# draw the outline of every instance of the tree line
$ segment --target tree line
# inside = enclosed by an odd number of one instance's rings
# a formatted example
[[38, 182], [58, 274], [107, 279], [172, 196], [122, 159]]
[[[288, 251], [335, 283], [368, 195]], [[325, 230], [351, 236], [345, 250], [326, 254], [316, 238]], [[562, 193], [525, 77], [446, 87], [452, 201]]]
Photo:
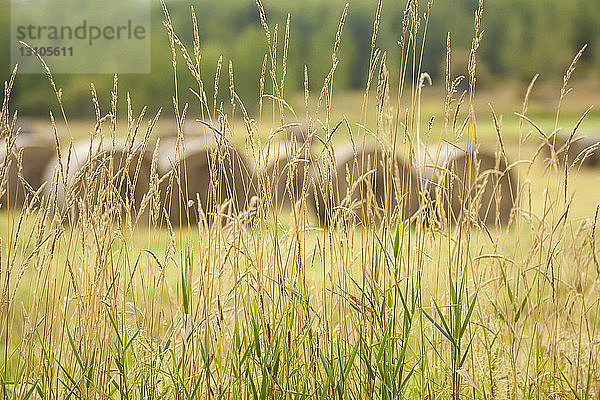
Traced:
[[[600, 79], [600, 3], [596, 0], [488, 0], [485, 5], [482, 27], [484, 34], [478, 56], [479, 87], [493, 87], [509, 80], [528, 82], [536, 72], [543, 77], [560, 79], [575, 53], [587, 42], [588, 47], [579, 66], [580, 74]], [[220, 77], [220, 101], [229, 102], [229, 83], [228, 64], [232, 62], [236, 90], [252, 113], [257, 109], [261, 68], [267, 47], [255, 0], [193, 1], [198, 21], [202, 58], [202, 74], [207, 94], [211, 100], [218, 57], [223, 56], [223, 66]], [[319, 90], [331, 66], [331, 55], [340, 17], [346, 0], [264, 0], [269, 27], [278, 25], [279, 45], [278, 53], [281, 58], [288, 12], [291, 17], [285, 92], [288, 96], [302, 92], [306, 65], [312, 90]], [[453, 53], [453, 75], [466, 74], [468, 52], [473, 34], [473, 19], [477, 5], [475, 0], [435, 0], [429, 16], [422, 66], [438, 84], [443, 77], [446, 61], [446, 37], [450, 31]], [[162, 107], [171, 112], [174, 81], [168, 35], [162, 23], [164, 17], [160, 3], [151, 1], [151, 74], [118, 76], [122, 100], [129, 91], [136, 109], [147, 104], [152, 111]], [[337, 91], [363, 89], [368, 71], [373, 24], [378, 0], [357, 0], [350, 3], [342, 35], [334, 84]], [[64, 74], [55, 76], [57, 86], [62, 87], [65, 106], [72, 116], [93, 116], [89, 82], [94, 82], [103, 106], [108, 109], [113, 76]], [[13, 104], [24, 115], [46, 115], [57, 108], [55, 97], [45, 75], [23, 75], [16, 80]], [[387, 52], [387, 63], [394, 85], [400, 63], [400, 40], [405, 1], [384, 1], [378, 39], [375, 46]], [[171, 0], [167, 3], [177, 34], [191, 50], [194, 36], [189, 1]], [[0, 0], [0, 47], [3, 53], [0, 78], [5, 82], [12, 67], [10, 60], [10, 22], [9, 1]], [[178, 60], [178, 80], [180, 99], [196, 106], [199, 102], [188, 88], [198, 89], [181, 56]], [[424, 29], [426, 2], [420, 1], [421, 35]]]

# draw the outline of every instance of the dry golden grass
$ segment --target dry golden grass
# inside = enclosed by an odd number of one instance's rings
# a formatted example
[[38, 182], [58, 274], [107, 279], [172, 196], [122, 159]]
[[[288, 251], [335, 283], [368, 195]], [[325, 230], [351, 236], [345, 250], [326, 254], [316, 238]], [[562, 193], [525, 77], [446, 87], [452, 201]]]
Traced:
[[[386, 52], [376, 48], [381, 2], [375, 12], [370, 67], [358, 120], [342, 118], [344, 98], [334, 97], [333, 85], [347, 7], [343, 10], [333, 46], [331, 71], [325, 77], [312, 77], [306, 68], [305, 80], [323, 80], [319, 94], [303, 93], [304, 113], [295, 113], [284, 92], [289, 23], [281, 44], [259, 0], [260, 22], [265, 30], [267, 52], [260, 76], [260, 120], [253, 120], [235, 90], [235, 65], [228, 63], [230, 104], [219, 104], [205, 95], [197, 33], [191, 54], [179, 39], [164, 3], [166, 32], [171, 40], [175, 86], [182, 59], [196, 80], [200, 111], [194, 116], [174, 92], [175, 152], [182, 152], [190, 135], [184, 122], [199, 119], [216, 131], [206, 190], [209, 216], [196, 225], [173, 226], [166, 212], [174, 200], [194, 207], [185, 157], [172, 171], [159, 175], [157, 151], [147, 167], [148, 181], [142, 200], [134, 200], [141, 167], [133, 162], [155, 146], [155, 127], [161, 114], [133, 109], [128, 96], [127, 123], [117, 123], [118, 83], [116, 76], [110, 111], [100, 109], [95, 94], [96, 122], [85, 140], [113, 144], [122, 136], [130, 149], [112, 163], [87, 163], [74, 178], [69, 173], [76, 125], [51, 121], [60, 160], [47, 187], [67, 186], [65, 203], [58, 201], [54, 190], [31, 198], [21, 210], [8, 205], [2, 210], [0, 228], [0, 387], [5, 398], [456, 398], [565, 398], [592, 399], [600, 397], [599, 336], [600, 293], [596, 235], [598, 187], [596, 174], [571, 164], [561, 169], [549, 168], [538, 151], [541, 136], [549, 136], [564, 123], [559, 108], [549, 130], [528, 117], [528, 91], [508, 141], [500, 119], [476, 114], [476, 53], [481, 37], [482, 2], [475, 16], [474, 39], [466, 73], [467, 92], [455, 92], [450, 75], [433, 123], [421, 101], [427, 76], [419, 69], [431, 1], [422, 15], [416, 1], [409, 1], [404, 16], [400, 72], [386, 69]], [[409, 165], [418, 165], [421, 146], [461, 142], [474, 151], [467, 161], [476, 165], [481, 136], [515, 173], [515, 206], [507, 224], [481, 222], [477, 200], [467, 196], [460, 214], [444, 219], [443, 190], [434, 205], [421, 186], [407, 188], [409, 168], [399, 173], [391, 159], [401, 154]], [[219, 184], [226, 158], [220, 150], [236, 145], [256, 164], [270, 142], [285, 139], [286, 130], [304, 114], [309, 128], [308, 144], [282, 169], [288, 182], [301, 178], [304, 189], [300, 193], [288, 187], [290, 210], [284, 213], [273, 199], [273, 180], [258, 174], [242, 192], [258, 194], [238, 201], [235, 208], [227, 200], [236, 188]], [[310, 168], [333, 168], [337, 144], [348, 141], [356, 148], [378, 141], [385, 161], [365, 172], [357, 168], [358, 160], [346, 168], [347, 187], [374, 174], [382, 176], [381, 212], [376, 212], [369, 186], [356, 197], [331, 182], [314, 180]], [[9, 108], [10, 81], [1, 114], [2, 140], [14, 139], [16, 114]], [[319, 225], [310, 204], [315, 189], [333, 206], [327, 226]], [[406, 189], [420, 190], [415, 214], [406, 219]], [[477, 173], [456, 177], [466, 190], [478, 179]], [[575, 60], [557, 97], [564, 103]], [[365, 217], [353, 219], [353, 208], [345, 206], [352, 197]], [[480, 135], [482, 120], [490, 117], [490, 134]], [[390, 88], [390, 73], [401, 76], [397, 90]], [[60, 105], [62, 94], [46, 70]], [[1, 190], [13, 191], [2, 178]], [[564, 127], [578, 134], [576, 123]], [[445, 179], [453, 178], [442, 165]], [[448, 64], [452, 53], [448, 37]]]

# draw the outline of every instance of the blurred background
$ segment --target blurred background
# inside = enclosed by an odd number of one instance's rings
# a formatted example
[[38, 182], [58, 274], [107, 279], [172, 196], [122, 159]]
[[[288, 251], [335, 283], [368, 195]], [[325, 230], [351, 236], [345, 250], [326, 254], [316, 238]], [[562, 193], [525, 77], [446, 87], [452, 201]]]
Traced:
[[[554, 110], [563, 75], [574, 55], [586, 42], [589, 46], [577, 68], [578, 102], [572, 107], [582, 113], [581, 105], [599, 104], [600, 95], [600, 0], [487, 0], [485, 6], [482, 27], [485, 31], [478, 55], [478, 87], [486, 104], [492, 98], [501, 110], [504, 104], [517, 110], [527, 86], [534, 74], [539, 73], [538, 88], [533, 98], [538, 113]], [[253, 116], [257, 114], [260, 70], [267, 47], [254, 0], [207, 1], [169, 0], [167, 4], [178, 35], [192, 49], [193, 32], [190, 11], [190, 4], [195, 6], [200, 31], [203, 75], [207, 94], [211, 98], [217, 60], [222, 54], [224, 66], [220, 84], [223, 89], [228, 87], [227, 63], [233, 61], [236, 90]], [[269, 26], [279, 25], [280, 39], [284, 36], [287, 13], [291, 13], [291, 26], [286, 97], [302, 99], [304, 65], [308, 68], [312, 91], [318, 91], [331, 66], [331, 52], [340, 16], [347, 0], [264, 0]], [[452, 33], [453, 76], [466, 74], [468, 53], [473, 35], [473, 17], [476, 7], [475, 0], [439, 0], [434, 2], [429, 23], [422, 69], [430, 74], [438, 91], [430, 97], [439, 99], [443, 84], [447, 31]], [[119, 75], [120, 94], [130, 92], [136, 109], [147, 104], [153, 113], [161, 106], [169, 116], [173, 114], [172, 99], [174, 88], [169, 40], [162, 22], [164, 15], [159, 1], [152, 1], [152, 62], [150, 74]], [[377, 4], [377, 0], [352, 0], [350, 4], [339, 53], [340, 64], [336, 72], [334, 93], [351, 93], [363, 89], [366, 82], [372, 26]], [[112, 75], [78, 75], [55, 75], [57, 86], [63, 89], [63, 100], [70, 118], [94, 118], [89, 82], [96, 84], [102, 106], [108, 109]], [[47, 117], [49, 110], [57, 111], [56, 99], [45, 75], [21, 75], [17, 78], [11, 106], [19, 110], [21, 116]], [[404, 1], [384, 1], [377, 47], [388, 51], [388, 64], [392, 77], [392, 88], [396, 84], [399, 64], [399, 47], [396, 41], [401, 37]], [[10, 74], [10, 1], [0, 0], [0, 79], [4, 82]], [[187, 88], [197, 86], [179, 58], [180, 100], [196, 104], [196, 100]], [[220, 90], [223, 102], [229, 102], [228, 89]]]

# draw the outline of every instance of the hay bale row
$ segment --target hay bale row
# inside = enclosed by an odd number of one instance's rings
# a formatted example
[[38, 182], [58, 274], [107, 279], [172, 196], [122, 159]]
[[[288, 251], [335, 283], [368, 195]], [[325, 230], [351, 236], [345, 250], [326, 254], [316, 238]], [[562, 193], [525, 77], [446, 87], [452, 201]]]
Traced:
[[[476, 210], [478, 220], [488, 224], [508, 222], [516, 194], [515, 180], [503, 161], [483, 151], [469, 153], [458, 147], [447, 145], [425, 151], [413, 169], [398, 157], [387, 154], [382, 147], [370, 143], [356, 148], [350, 145], [336, 148], [333, 153], [318, 160], [309, 160], [302, 142], [307, 136], [301, 126], [291, 140], [273, 144], [260, 156], [257, 165], [253, 166], [233, 146], [217, 141], [214, 132], [203, 135], [187, 137], [182, 141], [175, 138], [165, 138], [158, 149], [158, 174], [165, 177], [161, 182], [162, 204], [172, 225], [197, 224], [201, 214], [210, 222], [219, 211], [234, 214], [246, 209], [258, 186], [263, 190], [262, 196], [274, 209], [288, 208], [306, 194], [322, 224], [329, 224], [341, 217], [362, 224], [381, 221], [385, 213], [400, 220], [413, 216], [420, 206], [419, 194], [425, 189], [437, 212], [447, 219], [456, 221], [466, 209]], [[80, 211], [81, 206], [91, 210], [95, 207], [120, 206], [122, 212], [138, 212], [150, 186], [152, 159], [150, 150], [138, 148], [132, 152], [122, 143], [114, 145], [108, 141], [83, 142], [63, 151], [61, 160], [56, 159], [53, 143], [32, 135], [21, 135], [11, 150], [0, 147], [0, 161], [8, 166], [6, 177], [11, 192], [16, 194], [10, 200], [12, 205], [23, 205], [25, 194], [16, 169], [17, 153], [22, 157], [22, 176], [33, 191], [39, 189], [44, 182], [53, 182], [46, 186], [45, 195], [55, 197], [59, 207]]]
[[451, 144], [444, 144], [439, 146], [431, 147], [424, 151], [417, 167], [425, 189], [437, 213], [443, 220], [456, 222], [464, 212], [468, 210], [474, 213], [469, 216], [488, 225], [492, 225], [497, 221], [504, 225], [509, 221], [515, 202], [517, 191], [515, 179], [502, 158], [497, 158], [494, 153], [478, 150], [466, 150], [466, 146], [459, 147]]

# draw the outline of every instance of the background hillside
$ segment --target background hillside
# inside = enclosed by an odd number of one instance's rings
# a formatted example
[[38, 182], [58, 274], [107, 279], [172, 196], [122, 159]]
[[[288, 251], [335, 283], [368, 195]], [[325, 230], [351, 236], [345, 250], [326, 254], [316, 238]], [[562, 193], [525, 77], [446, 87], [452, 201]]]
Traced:
[[[540, 83], [546, 78], [562, 76], [574, 53], [586, 42], [589, 46], [578, 68], [578, 77], [596, 81], [600, 80], [600, 2], [593, 0], [562, 1], [558, 0], [491, 0], [486, 2], [482, 26], [485, 31], [478, 57], [479, 88], [495, 90], [504, 86], [507, 82], [525, 85], [536, 72], [541, 74]], [[261, 65], [267, 49], [255, 2], [251, 0], [206, 1], [195, 1], [202, 44], [203, 77], [207, 85], [207, 95], [211, 96], [217, 59], [223, 55], [224, 72], [230, 59], [233, 63], [236, 89], [251, 111], [255, 111]], [[291, 14], [290, 45], [286, 88], [288, 98], [301, 90], [303, 83], [303, 66], [307, 65], [312, 88], [319, 89], [331, 65], [329, 55], [345, 0], [265, 0], [265, 4], [270, 26], [279, 25], [280, 44], [284, 35], [287, 12]], [[453, 75], [466, 74], [467, 50], [471, 45], [473, 18], [476, 2], [469, 0], [437, 0], [433, 8], [428, 26], [423, 68], [438, 84], [445, 64], [445, 45], [447, 32], [452, 32]], [[120, 75], [121, 92], [132, 91], [136, 106], [148, 105], [153, 109], [164, 106], [170, 111], [173, 82], [169, 41], [162, 23], [163, 15], [159, 1], [152, 1], [152, 73], [147, 75]], [[339, 91], [361, 89], [366, 81], [372, 24], [377, 1], [373, 0], [351, 1], [339, 54], [340, 64], [336, 72], [335, 89]], [[57, 85], [63, 88], [65, 105], [71, 116], [91, 116], [93, 110], [89, 93], [89, 82], [94, 82], [105, 103], [112, 84], [112, 77], [108, 75], [71, 75], [56, 75]], [[13, 106], [26, 116], [44, 116], [57, 105], [44, 75], [20, 75], [15, 86]], [[388, 64], [390, 71], [397, 71], [399, 52], [397, 41], [401, 34], [404, 2], [385, 1], [383, 7], [381, 26], [377, 46], [388, 51]], [[0, 80], [5, 81], [10, 70], [9, 1], [0, 0], [0, 47], [1, 51]], [[190, 47], [193, 36], [189, 3], [172, 0], [167, 2], [179, 35]], [[194, 87], [191, 76], [184, 71], [184, 63], [181, 59], [180, 88]], [[229, 87], [227, 72], [220, 75], [222, 88]], [[194, 100], [190, 92], [185, 90], [184, 98], [193, 104]]]

